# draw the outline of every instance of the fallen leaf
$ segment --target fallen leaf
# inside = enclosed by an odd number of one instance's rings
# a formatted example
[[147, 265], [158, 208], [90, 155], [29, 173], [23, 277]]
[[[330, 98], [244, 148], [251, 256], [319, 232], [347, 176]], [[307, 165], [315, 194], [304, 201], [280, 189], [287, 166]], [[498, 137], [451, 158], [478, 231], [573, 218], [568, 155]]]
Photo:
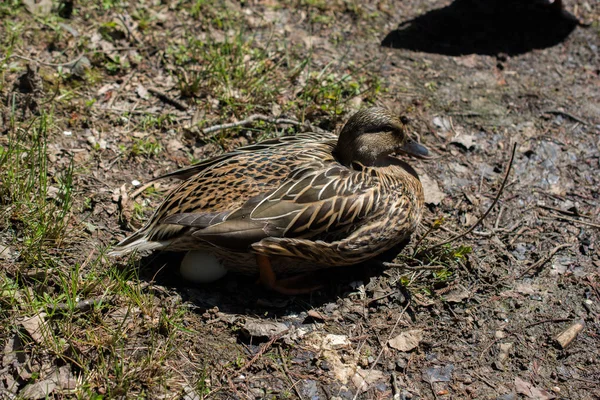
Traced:
[[372, 385], [379, 381], [384, 379], [384, 375], [383, 372], [376, 370], [365, 370], [359, 367], [355, 374], [350, 378], [358, 390], [358, 394], [364, 392], [370, 389]]
[[531, 384], [516, 376], [514, 381], [517, 393], [519, 393], [536, 400], [547, 400], [555, 398], [555, 396], [544, 390], [539, 389], [535, 387]]
[[330, 350], [342, 348], [350, 346], [350, 342], [347, 336], [343, 335], [328, 334], [323, 337], [322, 348], [325, 349]]
[[417, 347], [423, 338], [423, 330], [418, 329], [406, 331], [401, 333], [395, 337], [389, 340], [388, 345], [393, 348], [397, 350], [406, 352], [411, 350]]
[[326, 321], [330, 319], [331, 318], [329, 318], [318, 311], [314, 310], [309, 310], [307, 313], [308, 317], [310, 317], [316, 320]]
[[20, 393], [20, 398], [32, 400], [43, 399], [48, 398], [51, 393], [53, 392], [57, 385], [53, 380], [48, 379], [40, 381], [27, 385]]
[[145, 100], [149, 99], [150, 97], [150, 95], [148, 91], [142, 84], [138, 84], [137, 89], [136, 87], [136, 92], [139, 97]]
[[455, 144], [457, 144], [463, 147], [467, 150], [472, 149], [470, 148], [474, 147], [476, 137], [474, 135], [464, 134], [460, 134], [452, 138], [450, 143]]
[[12, 253], [11, 249], [7, 246], [0, 244], [0, 260], [8, 260], [12, 259]]
[[243, 330], [248, 336], [256, 338], [270, 338], [284, 332], [289, 329], [288, 326], [282, 323], [278, 322], [251, 320], [244, 323]]
[[25, 7], [31, 14], [45, 16], [50, 14], [52, 7], [52, 0], [22, 0]]
[[419, 178], [423, 187], [425, 200], [426, 204], [439, 205], [446, 195], [440, 188], [436, 180], [432, 179], [428, 175], [423, 173], [424, 174], [419, 174]]
[[28, 318], [24, 318], [21, 322], [21, 324], [25, 329], [34, 341], [41, 344], [45, 342], [49, 339], [51, 334], [48, 326], [45, 320], [46, 313], [41, 313]]
[[454, 364], [449, 364], [445, 366], [435, 366], [427, 369], [423, 372], [422, 377], [423, 380], [430, 383], [439, 382], [450, 382], [452, 379], [452, 374], [454, 370]]
[[469, 298], [470, 294], [469, 290], [463, 289], [456, 289], [458, 290], [453, 290], [443, 296], [443, 297], [446, 302], [455, 303], [459, 303], [461, 302], [465, 299]]

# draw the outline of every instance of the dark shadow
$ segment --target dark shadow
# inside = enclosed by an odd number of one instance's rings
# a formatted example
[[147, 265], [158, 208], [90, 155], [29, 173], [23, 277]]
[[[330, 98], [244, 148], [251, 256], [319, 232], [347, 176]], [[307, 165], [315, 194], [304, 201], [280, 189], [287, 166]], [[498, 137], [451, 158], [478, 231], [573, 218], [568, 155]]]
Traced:
[[456, 0], [450, 6], [430, 11], [412, 20], [401, 23], [397, 30], [390, 32], [382, 42], [382, 46], [455, 56], [471, 54], [490, 55], [494, 56], [503, 53], [507, 55], [516, 55], [526, 53], [534, 49], [541, 49], [551, 47], [563, 41], [580, 24], [575, 17], [559, 7], [540, 0]]
[[324, 288], [305, 295], [295, 296], [286, 296], [263, 289], [256, 281], [258, 276], [252, 276], [230, 273], [221, 280], [208, 284], [195, 284], [186, 282], [179, 274], [178, 269], [185, 253], [158, 252], [142, 258], [138, 263], [139, 278], [176, 291], [181, 295], [182, 299], [195, 305], [199, 313], [203, 313], [207, 310], [218, 307], [220, 311], [229, 314], [261, 315], [271, 317], [277, 317], [293, 314], [297, 314], [344, 297], [357, 290], [350, 284], [360, 280], [366, 285], [372, 277], [381, 275], [385, 268], [382, 263], [392, 261], [408, 242], [408, 240], [393, 249], [366, 263], [354, 266], [324, 269], [315, 272], [315, 281], [323, 284]]

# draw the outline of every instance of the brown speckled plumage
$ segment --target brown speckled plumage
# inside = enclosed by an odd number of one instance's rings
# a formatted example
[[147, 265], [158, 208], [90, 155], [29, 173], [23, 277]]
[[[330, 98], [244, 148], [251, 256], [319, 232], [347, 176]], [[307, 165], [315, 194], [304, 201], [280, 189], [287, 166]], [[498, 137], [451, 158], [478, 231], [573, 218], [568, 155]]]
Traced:
[[133, 250], [163, 249], [177, 251], [200, 250], [213, 253], [222, 260], [227, 268], [245, 272], [255, 272], [257, 268], [253, 258], [257, 253], [271, 258], [275, 272], [289, 272], [355, 264], [376, 256], [403, 241], [413, 232], [420, 220], [423, 206], [423, 194], [421, 184], [411, 167], [389, 154], [400, 151], [425, 154], [424, 148], [409, 139], [401, 121], [380, 107], [360, 111], [350, 118], [338, 137], [331, 133], [307, 133], [271, 140], [242, 148], [167, 175], [184, 181], [166, 197], [145, 227], [117, 245], [112, 254], [123, 254]]

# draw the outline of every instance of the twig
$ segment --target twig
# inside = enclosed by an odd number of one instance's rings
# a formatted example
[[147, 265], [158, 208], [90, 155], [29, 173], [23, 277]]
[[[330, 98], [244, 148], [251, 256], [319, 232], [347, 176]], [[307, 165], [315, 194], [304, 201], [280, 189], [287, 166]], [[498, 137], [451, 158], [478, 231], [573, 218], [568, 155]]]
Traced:
[[580, 214], [578, 213], [573, 211], [560, 209], [560, 208], [553, 207], [541, 204], [536, 205], [540, 208], [548, 210], [557, 212], [563, 214], [574, 216], [577, 216], [587, 218], [591, 218], [587, 215]]
[[400, 268], [412, 271], [429, 270], [440, 270], [445, 268], [446, 267], [440, 266], [432, 266], [428, 265], [424, 266], [409, 266], [399, 263], [384, 262], [383, 264], [385, 267], [396, 268]]
[[565, 318], [558, 318], [556, 319], [548, 319], [539, 321], [532, 323], [529, 324], [523, 327], [523, 329], [525, 329], [542, 324], [549, 323], [556, 323], [570, 321], [573, 319]]
[[[369, 370], [369, 374], [378, 363], [380, 358], [384, 351], [386, 345], [392, 338], [395, 332], [395, 331], [399, 324], [401, 319], [411, 303], [409, 300], [406, 305], [402, 310], [397, 319], [388, 337], [387, 341], [383, 344], [381, 349], [372, 365]], [[352, 400], [356, 400], [361, 391], [362, 387], [358, 387], [356, 392]]]
[[281, 346], [278, 346], [277, 349], [282, 363], [282, 367], [286, 376], [291, 384], [294, 391], [300, 400], [303, 400], [303, 396], [301, 394], [299, 390], [296, 386], [298, 381], [294, 383], [290, 375], [283, 353]]
[[130, 199], [134, 199], [147, 189], [156, 183], [155, 181], [150, 181], [141, 186], [129, 195]]
[[569, 221], [574, 223], [578, 223], [583, 225], [592, 227], [600, 229], [600, 224], [598, 224], [586, 221], [579, 220], [572, 218], [570, 218], [565, 216], [557, 215], [552, 215], [557, 219]]
[[560, 115], [571, 119], [584, 125], [589, 125], [589, 122], [586, 121], [570, 113], [558, 110], [548, 110], [543, 112], [543, 114], [545, 114]]
[[274, 124], [287, 124], [297, 126], [303, 126], [308, 127], [312, 129], [312, 125], [303, 123], [299, 121], [291, 119], [283, 118], [275, 118], [260, 114], [254, 114], [243, 120], [231, 123], [227, 123], [213, 126], [203, 129], [202, 132], [204, 135], [213, 133], [218, 131], [232, 128], [237, 127], [250, 125], [255, 121], [263, 121], [268, 122]]
[[42, 61], [38, 59], [31, 58], [17, 54], [13, 54], [8, 58], [13, 57], [14, 57], [22, 59], [27, 61], [36, 63], [47, 66], [56, 67], [62, 67], [67, 66], [69, 67], [75, 65], [81, 58], [85, 56], [86, 52], [82, 52], [84, 53], [81, 53], [75, 58], [70, 61], [63, 63], [50, 63]]
[[240, 368], [239, 372], [246, 370], [256, 362], [273, 344], [276, 341], [288, 333], [289, 330], [285, 330], [285, 331], [273, 336], [270, 340], [263, 345], [259, 350], [245, 365]]
[[124, 80], [117, 90], [116, 90], [114, 94], [110, 99], [107, 105], [108, 108], [112, 108], [113, 105], [119, 96], [121, 92], [130, 81], [132, 79], [136, 72], [134, 69]]
[[512, 168], [517, 146], [516, 141], [513, 145], [510, 157], [505, 173], [502, 183], [492, 203], [485, 213], [469, 228], [465, 231], [445, 241], [435, 244], [424, 250], [425, 251], [430, 251], [435, 248], [442, 246], [457, 240], [467, 235], [473, 231], [489, 214], [497, 203], [505, 187]]
[[62, 63], [51, 63], [18, 54], [11, 54], [8, 58], [14, 57], [22, 59], [31, 62], [37, 63], [41, 65], [53, 67], [72, 67], [85, 56], [90, 53], [99, 53], [106, 54], [110, 52], [116, 51], [137, 50], [144, 48], [145, 47], [115, 47], [115, 48], [104, 50], [95, 50], [85, 51], [81, 53], [76, 57], [70, 61]]
[[162, 101], [173, 106], [177, 109], [181, 111], [187, 111], [189, 108], [186, 104], [178, 100], [172, 98], [166, 94], [165, 93], [153, 88], [148, 88], [148, 92], [154, 95], [160, 99]]
[[542, 258], [527, 268], [521, 273], [518, 275], [516, 279], [520, 279], [530, 271], [534, 269], [537, 269], [547, 262], [559, 251], [564, 248], [570, 247], [573, 245], [569, 244], [562, 244], [557, 246], [552, 250], [550, 252], [548, 255]]

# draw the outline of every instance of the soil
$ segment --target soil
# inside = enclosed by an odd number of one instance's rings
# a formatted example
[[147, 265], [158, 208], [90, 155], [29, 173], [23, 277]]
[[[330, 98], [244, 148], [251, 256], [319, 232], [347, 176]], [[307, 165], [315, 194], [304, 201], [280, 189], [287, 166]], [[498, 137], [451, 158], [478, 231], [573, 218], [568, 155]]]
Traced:
[[[285, 117], [296, 118], [326, 129], [337, 129], [356, 108], [372, 102], [409, 116], [412, 130], [435, 156], [432, 160], [408, 160], [421, 176], [427, 195], [427, 209], [422, 226], [396, 261], [412, 268], [383, 268], [376, 264], [327, 273], [328, 287], [305, 296], [285, 297], [262, 290], [250, 277], [231, 275], [211, 285], [187, 285], [176, 273], [181, 254], [149, 254], [139, 260], [133, 270], [124, 260], [115, 262], [156, 305], [138, 316], [151, 319], [184, 305], [178, 332], [160, 370], [177, 371], [167, 383], [134, 385], [129, 389], [148, 398], [179, 398], [428, 399], [600, 399], [600, 139], [600, 4], [591, 0], [567, 1], [565, 7], [590, 26], [579, 26], [570, 14], [559, 14], [536, 2], [405, 0], [401, 2], [302, 2], [251, 1], [227, 5], [240, 12], [256, 47], [279, 41], [300, 54], [311, 54], [312, 69], [341, 73], [358, 70], [378, 78], [381, 90], [369, 100], [360, 94], [343, 100], [339, 113], [317, 108], [284, 108]], [[21, 103], [24, 119], [52, 106], [62, 126], [49, 137], [48, 158], [51, 172], [58, 174], [73, 160], [76, 169], [73, 226], [86, 226], [63, 259], [74, 266], [140, 227], [164, 195], [169, 182], [159, 183], [158, 192], [133, 196], [132, 180], [143, 182], [190, 163], [259, 139], [258, 129], [240, 128], [228, 135], [206, 140], [189, 123], [201, 119], [208, 126], [243, 118], [254, 112], [272, 115], [282, 103], [294, 101], [291, 93], [282, 93], [279, 100], [262, 102], [247, 113], [216, 102], [209, 92], [190, 99], [177, 90], [165, 51], [167, 44], [186, 44], [181, 26], [198, 35], [229, 35], [213, 27], [193, 26], [172, 5], [157, 1], [148, 6], [161, 22], [144, 34], [118, 31], [135, 37], [116, 44], [141, 48], [134, 68], [105, 75], [97, 82], [79, 85], [77, 91], [96, 99], [95, 108], [86, 109], [80, 101], [52, 103], [53, 91], [45, 78], [43, 99], [34, 97], [38, 87], [19, 72], [5, 74], [5, 98], [14, 92], [29, 93]], [[489, 208], [500, 188], [514, 142], [517, 146], [511, 174], [492, 212], [474, 231], [447, 246], [445, 255], [421, 253], [412, 258], [418, 240], [429, 231], [419, 248], [426, 248], [468, 228]], [[59, 63], [48, 49], [53, 35], [25, 37], [29, 58]], [[125, 156], [117, 148], [148, 137], [162, 146], [157, 154]], [[108, 381], [89, 379], [92, 392], [119, 394]], [[556, 338], [577, 323], [584, 327], [566, 346]], [[143, 114], [171, 116], [160, 126], [142, 126]], [[158, 339], [140, 333], [130, 346], [153, 347]], [[67, 23], [91, 38], [95, 30], [74, 17]], [[55, 74], [55, 67], [42, 64], [36, 75]], [[98, 15], [101, 21], [113, 21], [119, 12]], [[165, 94], [162, 98], [146, 91], [153, 86]], [[116, 261], [104, 258], [101, 264], [108, 268]], [[136, 350], [127, 350], [123, 357], [136, 357]], [[64, 50], [70, 43], [53, 43]], [[11, 270], [24, 267], [16, 260]]]

